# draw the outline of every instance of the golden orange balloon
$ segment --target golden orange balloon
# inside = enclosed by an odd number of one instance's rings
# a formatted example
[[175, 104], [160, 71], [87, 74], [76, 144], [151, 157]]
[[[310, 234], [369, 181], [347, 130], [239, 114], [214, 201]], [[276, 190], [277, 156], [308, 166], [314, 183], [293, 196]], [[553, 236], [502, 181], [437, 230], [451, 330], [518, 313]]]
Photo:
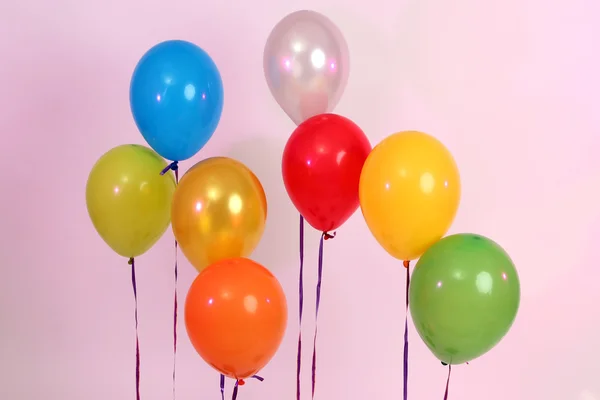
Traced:
[[211, 264], [225, 259], [237, 257], [248, 257], [258, 245], [265, 228], [267, 212], [267, 201], [262, 185], [253, 172], [240, 162], [226, 157], [217, 157], [204, 160], [194, 165], [182, 178], [174, 194], [172, 208], [172, 230], [184, 254], [193, 266], [199, 271]]

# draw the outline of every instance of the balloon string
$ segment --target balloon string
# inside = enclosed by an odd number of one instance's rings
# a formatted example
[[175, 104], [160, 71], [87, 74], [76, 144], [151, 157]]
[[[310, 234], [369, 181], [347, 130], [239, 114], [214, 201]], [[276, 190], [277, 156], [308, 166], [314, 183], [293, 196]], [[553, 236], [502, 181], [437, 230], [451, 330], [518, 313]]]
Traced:
[[[178, 308], [178, 295], [177, 291], [178, 273], [178, 261], [177, 257], [178, 249], [178, 244], [175, 239], [175, 254], [174, 277], [174, 297], [173, 340], [173, 372], [172, 376], [173, 394], [173, 400], [175, 399], [176, 387], [176, 365], [177, 343], [177, 330]], [[179, 182], [178, 165], [178, 161], [173, 161], [166, 167], [161, 171], [160, 175], [165, 175], [168, 171], [173, 170], [174, 172], [176, 184], [180, 183]]]
[[[233, 393], [232, 396], [232, 400], [236, 400], [237, 399], [238, 391], [239, 386], [243, 386], [245, 383], [246, 382], [242, 379], [240, 379], [235, 382]], [[250, 377], [253, 379], [255, 379], [261, 382], [265, 379], [257, 375], [254, 375]]]
[[333, 239], [335, 236], [335, 232], [332, 234], [325, 232], [322, 233], [319, 246], [318, 261], [318, 276], [316, 292], [315, 326], [313, 342], [312, 369], [312, 398], [314, 399], [316, 383], [316, 347], [318, 327], [317, 323], [320, 304], [321, 296], [322, 275], [323, 269], [323, 245], [325, 240]]
[[[173, 384], [173, 400], [175, 400], [176, 394], [176, 377], [177, 343], [177, 333], [178, 311], [178, 293], [177, 289], [178, 283], [178, 243], [176, 239], [174, 242], [175, 252], [174, 275], [174, 297], [173, 320], [173, 372], [172, 376]], [[179, 182], [178, 166], [177, 162], [173, 162], [171, 167], [174, 171], [176, 184], [180, 183]]]
[[303, 306], [303, 276], [304, 254], [304, 219], [302, 215], [300, 215], [299, 234], [299, 257], [300, 261], [299, 276], [299, 330], [297, 350], [297, 376], [296, 399], [300, 400], [301, 398], [300, 392], [301, 388], [301, 371], [302, 337], [302, 328]]
[[225, 393], [225, 377], [222, 373], [220, 376], [220, 386], [221, 396], [222, 400], [225, 400], [224, 391]]
[[451, 364], [448, 364], [448, 373], [446, 385], [444, 397], [443, 399], [446, 400], [448, 399], [449, 386], [451, 374]]
[[131, 276], [134, 299], [135, 308], [134, 309], [135, 327], [136, 347], [136, 399], [140, 400], [140, 352], [139, 347], [138, 324], [138, 314], [137, 291], [137, 287], [135, 269], [135, 261], [133, 257], [129, 259], [128, 264], [131, 265]]
[[403, 361], [403, 400], [407, 400], [408, 388], [408, 324], [409, 302], [410, 273], [410, 261], [406, 260], [403, 264], [406, 270], [406, 293], [405, 297], [406, 311], [405, 321], [404, 338]]

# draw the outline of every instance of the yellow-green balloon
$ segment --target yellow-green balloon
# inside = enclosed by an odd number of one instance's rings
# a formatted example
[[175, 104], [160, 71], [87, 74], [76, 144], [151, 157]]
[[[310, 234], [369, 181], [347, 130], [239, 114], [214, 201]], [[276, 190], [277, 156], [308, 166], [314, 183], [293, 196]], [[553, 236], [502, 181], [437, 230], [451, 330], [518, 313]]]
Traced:
[[136, 257], [148, 251], [164, 233], [170, 224], [171, 204], [176, 185], [172, 171], [164, 175], [159, 174], [167, 165], [166, 161], [151, 149], [138, 145], [123, 145], [114, 148], [103, 155], [95, 164], [88, 178], [86, 190], [87, 209], [94, 226], [104, 241], [118, 254], [125, 257]]
[[461, 364], [481, 356], [492, 348], [505, 336], [515, 319], [520, 304], [520, 282], [514, 265], [507, 253], [495, 242], [483, 236], [472, 234], [455, 234], [442, 239], [430, 247], [419, 260], [413, 273], [409, 293], [410, 310], [413, 321], [420, 336], [436, 357], [446, 364]]

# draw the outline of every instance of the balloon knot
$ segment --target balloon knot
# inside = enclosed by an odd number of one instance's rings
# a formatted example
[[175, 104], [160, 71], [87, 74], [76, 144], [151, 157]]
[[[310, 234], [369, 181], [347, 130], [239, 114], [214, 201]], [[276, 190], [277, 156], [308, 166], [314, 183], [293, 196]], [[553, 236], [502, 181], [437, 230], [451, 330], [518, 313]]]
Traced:
[[335, 238], [336, 234], [336, 232], [331, 233], [327, 232], [323, 232], [323, 236], [324, 240], [329, 240]]
[[134, 259], [132, 256], [130, 259], [129, 257], [128, 264], [131, 265], [132, 265], [134, 261]]
[[409, 268], [410, 266], [410, 262], [409, 260], [405, 260], [403, 261], [403, 265], [405, 268]]
[[245, 385], [245, 381], [243, 379], [239, 379], [237, 382], [238, 386], [242, 386]]
[[178, 171], [178, 161], [173, 161], [166, 167], [161, 171], [160, 175], [165, 175], [169, 170]]
[[447, 366], [448, 364], [442, 361], [441, 363], [443, 366]]

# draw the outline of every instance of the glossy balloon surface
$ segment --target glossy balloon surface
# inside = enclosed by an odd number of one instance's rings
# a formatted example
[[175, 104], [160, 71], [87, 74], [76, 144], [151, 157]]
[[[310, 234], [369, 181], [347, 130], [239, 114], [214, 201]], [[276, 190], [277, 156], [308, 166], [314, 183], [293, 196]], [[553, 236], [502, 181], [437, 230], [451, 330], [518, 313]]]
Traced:
[[410, 287], [410, 310], [413, 321], [421, 338], [438, 359], [449, 364], [460, 364], [481, 356], [494, 347], [506, 334], [514, 322], [520, 303], [520, 281], [514, 265], [507, 253], [496, 243], [484, 236], [473, 234], [459, 234], [446, 237], [435, 244], [420, 258], [413, 272]]
[[196, 154], [211, 138], [219, 123], [223, 107], [224, 97], [223, 85], [219, 71], [213, 60], [204, 50], [192, 43], [179, 40], [164, 41], [153, 47], [141, 58], [134, 71], [130, 85], [130, 106], [136, 125], [147, 142], [155, 151], [168, 160], [179, 161], [185, 160]]
[[261, 265], [250, 260], [242, 258], [235, 258], [218, 262], [210, 266], [200, 273], [190, 287], [185, 304], [185, 319], [187, 331], [193, 346], [204, 360], [222, 374], [235, 379], [247, 378], [259, 372], [271, 359], [279, 348], [284, 335], [287, 323], [287, 302], [282, 288], [274, 275]]

